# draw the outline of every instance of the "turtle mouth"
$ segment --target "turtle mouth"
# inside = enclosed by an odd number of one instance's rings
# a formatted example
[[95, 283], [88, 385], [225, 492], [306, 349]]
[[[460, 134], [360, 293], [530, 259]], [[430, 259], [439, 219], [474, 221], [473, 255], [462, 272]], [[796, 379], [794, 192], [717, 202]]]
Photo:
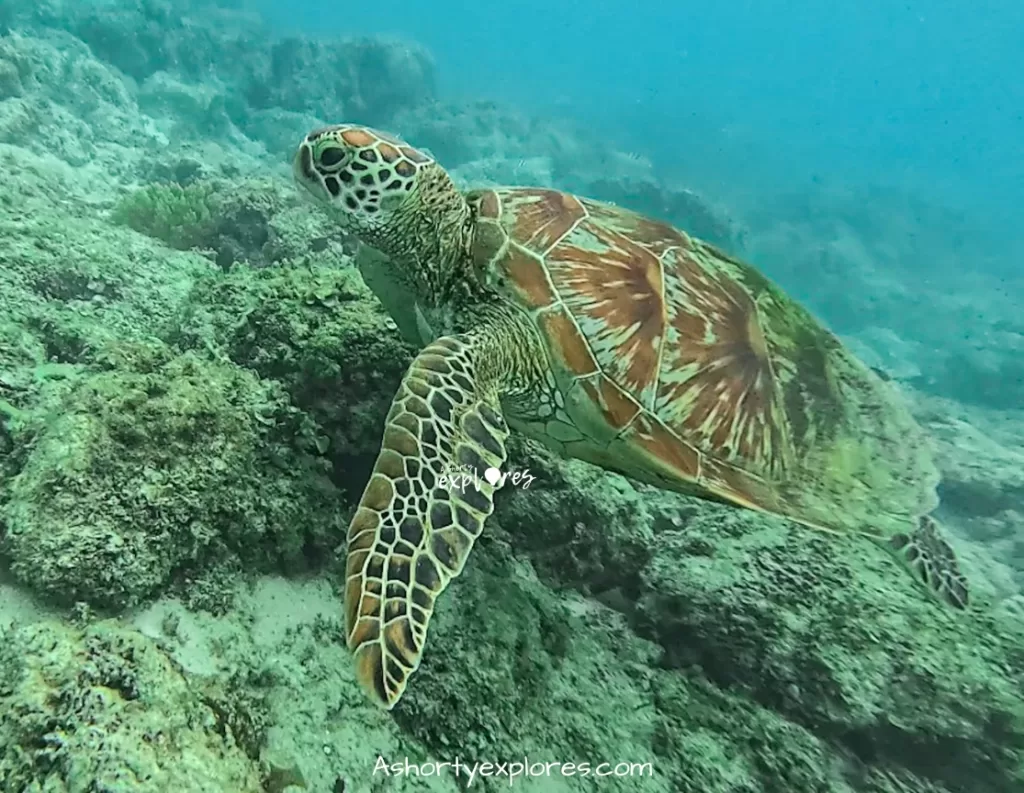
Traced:
[[304, 192], [315, 199], [322, 200], [326, 197], [327, 190], [322, 184], [312, 164], [312, 156], [308, 146], [303, 145], [299, 147], [293, 160], [293, 173], [294, 181], [303, 188]]
[[312, 163], [312, 155], [309, 146], [305, 145], [300, 145], [293, 160], [293, 170], [296, 175], [301, 175], [310, 180], [315, 179], [315, 173]]

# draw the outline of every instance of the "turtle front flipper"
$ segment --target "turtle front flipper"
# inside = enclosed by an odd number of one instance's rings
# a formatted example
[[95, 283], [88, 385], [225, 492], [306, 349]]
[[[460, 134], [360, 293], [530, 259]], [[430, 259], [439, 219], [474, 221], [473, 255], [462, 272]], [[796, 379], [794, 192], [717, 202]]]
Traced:
[[946, 604], [961, 610], [967, 609], [969, 601], [969, 586], [966, 576], [962, 573], [954, 549], [941, 535], [934, 519], [926, 515], [919, 518], [918, 527], [910, 534], [903, 533], [892, 536], [888, 541], [888, 546], [910, 570], [918, 582]]
[[461, 573], [469, 552], [493, 506], [494, 489], [484, 471], [504, 465], [508, 432], [498, 401], [498, 385], [481, 372], [473, 340], [465, 336], [442, 337], [425, 348], [410, 365], [388, 413], [381, 450], [348, 531], [345, 598], [347, 644], [354, 657], [358, 679], [371, 697], [387, 710], [394, 706], [405, 690], [409, 677], [420, 663], [435, 600], [451, 580]]

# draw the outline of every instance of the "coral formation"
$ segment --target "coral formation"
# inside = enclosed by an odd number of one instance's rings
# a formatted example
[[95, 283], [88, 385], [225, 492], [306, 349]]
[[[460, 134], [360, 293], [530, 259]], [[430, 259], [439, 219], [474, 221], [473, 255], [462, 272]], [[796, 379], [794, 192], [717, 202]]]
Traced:
[[239, 270], [198, 280], [182, 310], [182, 319], [174, 337], [180, 346], [199, 350], [213, 347], [231, 361], [267, 379], [282, 384], [294, 405], [307, 413], [319, 428], [318, 447], [333, 461], [336, 480], [354, 498], [361, 490], [378, 448], [381, 427], [391, 399], [387, 395], [394, 390], [412, 357], [412, 350], [395, 333], [395, 323], [386, 317], [352, 267], [308, 266], [284, 262], [278, 266], [257, 271]]
[[22, 417], [12, 440], [32, 446], [17, 474], [9, 481], [2, 519], [6, 527], [4, 546], [16, 576], [37, 590], [64, 601], [121, 607], [152, 595], [182, 566], [194, 567], [228, 553], [237, 555], [247, 569], [303, 569], [305, 558], [325, 554], [342, 536], [337, 516], [337, 495], [317, 457], [315, 428], [272, 381], [260, 381], [245, 369], [203, 360], [191, 354], [177, 355], [160, 346], [126, 346], [110, 352], [107, 369], [79, 376], [57, 399]]
[[211, 185], [201, 182], [194, 182], [183, 186], [176, 184], [151, 184], [124, 197], [113, 210], [112, 220], [160, 240], [172, 247], [184, 250], [196, 247], [204, 247], [214, 227], [214, 215], [217, 210], [215, 195]]
[[[815, 741], [879, 768], [895, 766], [955, 790], [982, 778], [992, 791], [1024, 778], [1020, 758], [1024, 742], [1024, 703], [1018, 695], [1024, 678], [1021, 623], [994, 615], [955, 619], [921, 596], [914, 584], [898, 573], [888, 555], [861, 540], [836, 541], [776, 520], [620, 485], [616, 476], [582, 470], [549, 485], [546, 475], [527, 491], [513, 491], [498, 500], [497, 514], [549, 582], [569, 582], [626, 614], [632, 629], [662, 646], [661, 666], [686, 671], [686, 677], [743, 696], [816, 736]], [[944, 745], [942, 763], [928, 753], [936, 741]], [[606, 494], [581, 499], [576, 492]]]
[[112, 623], [98, 623], [82, 630], [52, 621], [5, 631], [0, 642], [0, 782], [5, 790], [45, 791], [130, 790], [139, 793], [225, 793], [264, 793], [259, 766], [254, 757], [246, 754], [232, 725], [232, 704], [214, 695], [204, 697], [156, 645], [135, 632]]

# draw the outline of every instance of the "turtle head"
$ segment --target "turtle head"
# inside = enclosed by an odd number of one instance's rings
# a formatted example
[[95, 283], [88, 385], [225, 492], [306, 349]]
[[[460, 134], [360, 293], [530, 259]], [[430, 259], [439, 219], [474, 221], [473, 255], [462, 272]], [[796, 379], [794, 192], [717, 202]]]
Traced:
[[340, 225], [363, 242], [381, 251], [401, 265], [426, 268], [440, 266], [458, 250], [466, 250], [461, 236], [468, 228], [468, 205], [445, 170], [431, 157], [394, 136], [364, 126], [343, 124], [314, 130], [302, 140], [294, 156], [293, 171], [297, 183], [319, 203], [327, 208]]
[[391, 218], [416, 193], [418, 177], [423, 169], [435, 164], [429, 157], [388, 135], [368, 128], [351, 125], [337, 125], [313, 131], [300, 143], [293, 162], [293, 172], [298, 183], [322, 203], [330, 207], [340, 223], [357, 235], [363, 230], [372, 230], [388, 224]]

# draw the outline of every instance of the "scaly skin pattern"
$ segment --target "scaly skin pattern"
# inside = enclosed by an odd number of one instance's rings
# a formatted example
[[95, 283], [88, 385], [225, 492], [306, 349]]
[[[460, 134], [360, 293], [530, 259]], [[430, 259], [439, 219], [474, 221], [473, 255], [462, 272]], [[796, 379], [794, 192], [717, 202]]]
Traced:
[[[309, 133], [296, 152], [293, 168], [297, 183], [350, 233], [386, 257], [371, 285], [406, 328], [414, 323], [425, 346], [405, 377], [387, 419], [381, 451], [348, 533], [346, 627], [360, 682], [374, 701], [393, 708], [420, 662], [436, 597], [460, 571], [493, 506], [493, 487], [479, 476], [487, 467], [501, 467], [509, 430], [526, 433], [559, 452], [660, 487], [782, 516], [833, 535], [859, 534], [877, 541], [901, 560], [928, 591], [955, 607], [966, 608], [968, 589], [953, 552], [928, 514], [936, 506], [936, 473], [925, 439], [894, 391], [849, 353], [834, 335], [754, 268], [664, 223], [610, 205], [548, 189], [506, 188], [460, 193], [437, 162], [392, 135], [356, 125], [338, 125]], [[458, 488], [444, 474], [469, 468], [478, 475], [476, 486]]]

